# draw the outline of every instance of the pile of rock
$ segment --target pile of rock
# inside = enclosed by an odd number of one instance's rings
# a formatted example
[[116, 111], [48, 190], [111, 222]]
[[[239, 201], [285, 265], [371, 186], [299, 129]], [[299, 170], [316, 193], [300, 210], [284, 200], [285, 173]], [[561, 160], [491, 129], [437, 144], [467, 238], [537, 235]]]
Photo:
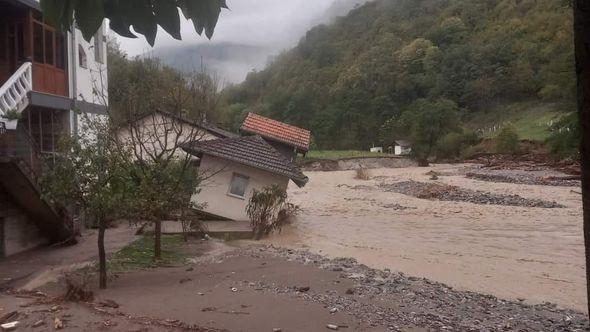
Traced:
[[488, 172], [469, 172], [464, 175], [468, 178], [484, 181], [533, 185], [560, 186], [564, 186], [581, 187], [581, 180], [579, 176], [566, 176], [552, 175], [540, 176], [530, 172], [522, 173], [524, 172], [498, 172], [490, 171]]
[[582, 331], [589, 327], [586, 315], [572, 310], [558, 309], [555, 305], [548, 303], [533, 305], [526, 304], [522, 301], [510, 301], [499, 299], [490, 295], [455, 290], [446, 285], [426, 279], [411, 277], [387, 270], [376, 270], [358, 263], [352, 258], [329, 259], [309, 252], [265, 246], [251, 248], [242, 253], [258, 257], [265, 255], [283, 258], [305, 264], [311, 264], [327, 270], [340, 272], [340, 278], [347, 278], [355, 281], [356, 286], [342, 294], [335, 291], [325, 291], [309, 289], [302, 293], [297, 286], [280, 286], [260, 281], [250, 284], [255, 290], [291, 296], [322, 304], [331, 311], [346, 312], [373, 326], [383, 326], [393, 331], [401, 331], [418, 328], [430, 330], [479, 331]]
[[404, 181], [393, 183], [383, 183], [379, 185], [380, 189], [387, 192], [393, 192], [425, 199], [434, 199], [446, 201], [453, 201], [468, 202], [476, 204], [487, 205], [521, 206], [526, 207], [555, 208], [563, 208], [564, 206], [556, 202], [525, 198], [518, 195], [503, 195], [465, 189], [455, 186], [436, 184], [438, 183], [428, 183], [413, 181]]

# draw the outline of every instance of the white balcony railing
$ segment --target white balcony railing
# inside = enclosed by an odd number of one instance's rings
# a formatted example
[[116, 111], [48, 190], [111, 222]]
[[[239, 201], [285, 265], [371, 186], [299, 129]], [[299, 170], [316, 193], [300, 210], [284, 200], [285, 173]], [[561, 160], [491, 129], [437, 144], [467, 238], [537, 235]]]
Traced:
[[21, 66], [9, 79], [0, 86], [0, 121], [2, 121], [1, 117], [5, 116], [8, 111], [22, 112], [28, 105], [28, 94], [32, 89], [32, 66], [31, 62], [24, 62]]

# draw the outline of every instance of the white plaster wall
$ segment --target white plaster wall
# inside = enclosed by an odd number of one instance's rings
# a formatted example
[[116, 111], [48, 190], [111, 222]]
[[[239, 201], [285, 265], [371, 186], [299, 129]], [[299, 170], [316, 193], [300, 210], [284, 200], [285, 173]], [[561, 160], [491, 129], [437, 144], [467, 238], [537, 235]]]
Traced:
[[[269, 185], [276, 184], [286, 191], [289, 180], [288, 178], [255, 168], [247, 166], [210, 156], [203, 156], [200, 167], [200, 171], [205, 175], [215, 174], [202, 184], [201, 191], [192, 197], [193, 202], [198, 204], [207, 203], [203, 211], [212, 214], [234, 220], [240, 221], [249, 220], [246, 211], [246, 207], [252, 195], [254, 189], [259, 190]], [[228, 195], [231, 180], [234, 173], [238, 173], [250, 177], [249, 181], [244, 199], [238, 198]]]
[[[103, 63], [95, 61], [94, 44], [94, 37], [88, 42], [84, 39], [80, 30], [75, 29], [74, 43], [70, 54], [75, 55], [72, 68], [76, 69], [76, 84], [75, 99], [106, 106], [108, 103], [108, 84], [107, 61], [107, 44], [106, 40], [107, 32], [106, 24], [104, 22], [96, 34], [102, 39], [101, 43], [102, 47]], [[80, 66], [78, 47], [80, 45], [86, 54], [87, 64], [87, 69]]]
[[[165, 116], [160, 113], [155, 113], [145, 117], [139, 121], [134, 129], [134, 138], [131, 137], [130, 129], [127, 127], [120, 128], [117, 134], [120, 141], [126, 146], [131, 147], [135, 145], [135, 150], [139, 152], [160, 153], [164, 148], [168, 149], [172, 149], [176, 143], [185, 144], [191, 141], [205, 141], [218, 139], [219, 138], [206, 131], [181, 121]], [[183, 157], [187, 154], [181, 149], [177, 149], [177, 157]], [[133, 142], [139, 138], [144, 143], [144, 147]], [[166, 144], [160, 145], [160, 142]]]

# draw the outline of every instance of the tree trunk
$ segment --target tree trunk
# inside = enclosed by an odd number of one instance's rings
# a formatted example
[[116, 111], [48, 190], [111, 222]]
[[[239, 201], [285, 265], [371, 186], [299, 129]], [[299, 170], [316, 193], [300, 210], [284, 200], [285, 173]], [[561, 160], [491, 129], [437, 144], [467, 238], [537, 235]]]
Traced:
[[104, 243], [104, 239], [106, 230], [105, 223], [103, 220], [99, 220], [98, 246], [99, 260], [99, 285], [100, 289], [107, 289], [107, 282], [106, 261], [106, 256]]
[[161, 258], [161, 221], [159, 220], [155, 222], [154, 233], [154, 260], [160, 260]]
[[583, 229], [585, 245], [587, 294], [588, 302], [588, 310], [590, 315], [590, 1], [586, 0], [575, 0], [573, 5], [574, 13], [574, 37], [577, 81], [577, 103], [582, 141], [580, 147], [580, 152], [582, 171], [583, 217]]

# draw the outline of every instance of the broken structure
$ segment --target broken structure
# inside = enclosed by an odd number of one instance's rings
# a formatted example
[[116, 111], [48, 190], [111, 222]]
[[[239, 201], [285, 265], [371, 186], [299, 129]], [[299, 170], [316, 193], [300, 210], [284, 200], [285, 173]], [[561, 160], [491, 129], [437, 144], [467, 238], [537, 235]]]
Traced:
[[207, 214], [217, 217], [240, 221], [247, 220], [246, 207], [254, 191], [275, 184], [286, 191], [290, 179], [300, 187], [304, 186], [309, 179], [287, 158], [260, 136], [251, 136], [196, 142], [184, 146], [184, 150], [200, 158], [200, 172], [207, 179], [202, 185], [199, 192], [193, 196], [193, 201], [198, 204], [205, 204], [202, 210]]

